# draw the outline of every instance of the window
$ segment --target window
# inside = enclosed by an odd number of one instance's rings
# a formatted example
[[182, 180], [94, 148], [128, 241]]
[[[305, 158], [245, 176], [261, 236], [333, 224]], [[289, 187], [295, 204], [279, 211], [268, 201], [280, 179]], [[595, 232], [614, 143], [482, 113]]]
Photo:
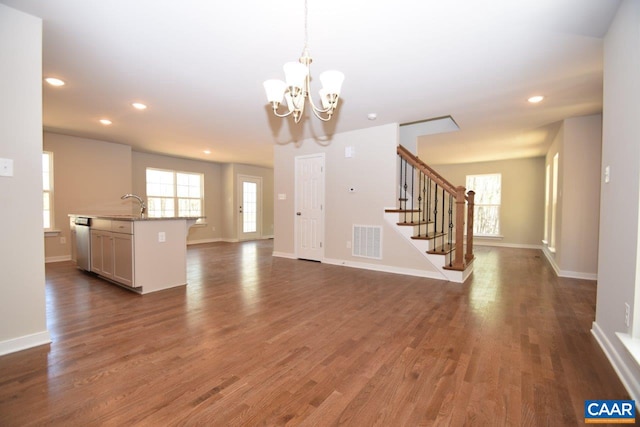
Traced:
[[551, 227], [550, 234], [548, 250], [555, 253], [556, 239], [557, 215], [558, 187], [558, 177], [559, 157], [559, 153], [556, 153], [553, 158], [552, 183], [551, 210]]
[[473, 231], [476, 236], [500, 236], [500, 216], [501, 194], [501, 174], [484, 174], [482, 175], [467, 175], [466, 182], [467, 191], [472, 190], [475, 192], [475, 203]]
[[45, 230], [51, 230], [53, 227], [53, 153], [49, 152], [42, 152], [42, 165], [43, 187], [43, 226]]
[[146, 188], [148, 217], [172, 217], [176, 216], [183, 217], [203, 216], [204, 197], [203, 192], [203, 175], [198, 173], [190, 173], [148, 168], [146, 170]]

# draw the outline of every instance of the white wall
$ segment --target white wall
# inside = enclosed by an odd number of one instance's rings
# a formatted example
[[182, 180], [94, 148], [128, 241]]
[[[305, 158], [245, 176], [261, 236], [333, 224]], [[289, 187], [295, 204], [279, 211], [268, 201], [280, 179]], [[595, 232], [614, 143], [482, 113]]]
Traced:
[[616, 335], [616, 331], [625, 333], [632, 332], [625, 324], [624, 313], [625, 302], [631, 305], [633, 316], [633, 335], [637, 338], [640, 334], [637, 317], [640, 313], [637, 306], [638, 294], [638, 240], [640, 175], [640, 144], [637, 139], [640, 134], [640, 86], [637, 81], [640, 74], [640, 1], [626, 0], [621, 5], [605, 39], [604, 62], [604, 89], [602, 167], [610, 166], [611, 178], [609, 183], [601, 182], [601, 195], [597, 297], [596, 316], [592, 331], [615, 368], [634, 400], [640, 399], [640, 371], [639, 366]]
[[[325, 153], [325, 188], [326, 198], [324, 247], [325, 251], [325, 262], [363, 266], [392, 271], [421, 271], [427, 273], [436, 271], [420, 253], [384, 222], [384, 208], [397, 206], [396, 193], [396, 177], [398, 130], [396, 123], [333, 135], [330, 142], [321, 144], [309, 138], [298, 144], [279, 145], [274, 148], [275, 195], [284, 194], [286, 199], [275, 198], [275, 231], [274, 254], [295, 257], [294, 229], [295, 225], [295, 156]], [[347, 244], [352, 238], [352, 228], [353, 224], [383, 226], [383, 260], [376, 260], [352, 256]], [[346, 146], [354, 147], [355, 153], [350, 159], [345, 157]], [[357, 191], [351, 193], [347, 190], [351, 187]]]
[[0, 158], [13, 159], [14, 173], [13, 177], [0, 177], [0, 192], [3, 206], [0, 210], [0, 234], [2, 238], [0, 250], [0, 354], [6, 353], [50, 342], [46, 324], [43, 228], [42, 219], [42, 74], [42, 20], [17, 11], [0, 4], [0, 131]]

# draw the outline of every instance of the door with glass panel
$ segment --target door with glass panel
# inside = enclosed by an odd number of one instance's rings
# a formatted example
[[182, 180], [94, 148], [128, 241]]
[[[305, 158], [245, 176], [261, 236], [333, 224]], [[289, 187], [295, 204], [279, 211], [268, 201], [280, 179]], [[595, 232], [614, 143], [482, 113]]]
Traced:
[[261, 238], [262, 234], [261, 226], [262, 218], [262, 178], [242, 175], [238, 175], [238, 240], [248, 240]]

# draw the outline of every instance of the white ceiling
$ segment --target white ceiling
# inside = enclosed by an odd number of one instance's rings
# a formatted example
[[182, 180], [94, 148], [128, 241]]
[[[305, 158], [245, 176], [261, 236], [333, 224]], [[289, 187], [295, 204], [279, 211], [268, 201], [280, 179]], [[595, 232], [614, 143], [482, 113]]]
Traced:
[[[392, 123], [405, 123], [451, 115], [461, 131], [420, 137], [421, 154], [428, 153], [427, 163], [447, 163], [448, 153], [456, 153], [456, 162], [543, 155], [560, 119], [602, 111], [602, 40], [620, 0], [309, 0], [309, 49], [313, 58], [312, 77], [327, 69], [339, 69], [346, 75], [337, 115], [328, 124], [311, 117], [296, 125], [292, 119], [274, 119], [267, 104], [261, 82], [269, 78], [283, 78], [282, 65], [299, 57], [304, 43], [303, 0], [249, 0], [241, 1], [171, 0], [0, 0], [6, 5], [44, 19], [43, 75], [59, 77], [68, 83], [63, 88], [44, 87], [44, 125], [47, 130], [127, 144], [138, 150], [220, 162], [232, 162], [272, 166], [274, 145], [315, 137], [325, 146], [333, 133]], [[547, 96], [540, 105], [527, 104], [526, 99], [535, 93]], [[150, 107], [141, 113], [129, 106], [132, 101], [142, 101]], [[97, 122], [104, 116], [114, 122], [108, 128]], [[377, 121], [367, 121], [367, 113], [377, 113]]]

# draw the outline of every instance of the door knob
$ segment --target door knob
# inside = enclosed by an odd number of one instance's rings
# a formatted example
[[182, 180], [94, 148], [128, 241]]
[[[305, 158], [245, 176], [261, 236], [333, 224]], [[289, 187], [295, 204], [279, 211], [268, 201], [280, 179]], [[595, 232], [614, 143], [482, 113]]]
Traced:
[[296, 214], [297, 216], [301, 216], [301, 212], [297, 212]]

